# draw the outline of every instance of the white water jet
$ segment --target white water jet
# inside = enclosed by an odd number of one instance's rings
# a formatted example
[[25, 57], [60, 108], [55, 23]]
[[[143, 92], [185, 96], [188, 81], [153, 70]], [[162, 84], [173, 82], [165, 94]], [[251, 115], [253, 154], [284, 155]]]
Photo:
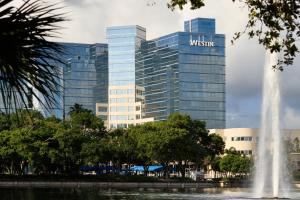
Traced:
[[279, 78], [280, 70], [275, 70], [271, 67], [277, 64], [278, 58], [277, 54], [266, 53], [266, 62], [264, 68], [264, 77], [263, 96], [262, 111], [261, 128], [258, 137], [257, 156], [255, 164], [256, 173], [254, 180], [254, 197], [259, 198], [263, 197], [280, 198], [285, 198], [287, 194], [287, 185], [285, 181], [287, 176], [285, 153], [283, 142], [283, 138], [280, 129], [280, 80]]

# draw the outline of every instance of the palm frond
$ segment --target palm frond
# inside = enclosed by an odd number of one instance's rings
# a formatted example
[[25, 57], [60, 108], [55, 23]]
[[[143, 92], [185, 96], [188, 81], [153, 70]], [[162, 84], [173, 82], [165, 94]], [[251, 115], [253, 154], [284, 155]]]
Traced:
[[60, 80], [62, 71], [59, 67], [63, 62], [60, 56], [64, 51], [62, 46], [54, 42], [49, 41], [49, 38], [58, 37], [57, 33], [60, 28], [57, 24], [66, 20], [63, 13], [59, 14], [61, 7], [45, 3], [39, 0], [26, 0], [21, 6], [17, 7], [11, 5], [14, 0], [0, 0], [0, 91], [0, 98], [2, 101], [4, 112], [14, 111], [19, 108], [28, 108], [28, 104], [31, 100], [32, 96], [36, 98], [44, 108], [50, 108], [56, 106], [58, 102], [56, 97], [61, 89]]

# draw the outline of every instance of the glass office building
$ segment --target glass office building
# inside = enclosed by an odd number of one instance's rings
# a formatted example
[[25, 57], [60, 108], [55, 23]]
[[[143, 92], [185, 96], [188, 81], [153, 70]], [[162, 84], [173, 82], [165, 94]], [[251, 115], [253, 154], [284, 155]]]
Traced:
[[190, 115], [194, 119], [204, 120], [207, 124], [207, 128], [225, 128], [225, 35], [215, 33], [215, 19], [197, 18], [184, 22], [184, 31], [172, 33], [152, 40], [146, 40], [146, 29], [140, 26], [120, 26], [107, 28], [107, 44], [87, 44], [63, 43], [66, 53], [62, 56], [65, 63], [62, 67], [62, 77], [64, 89], [60, 98], [61, 106], [53, 111], [55, 115], [61, 118], [69, 113], [70, 107], [77, 103], [92, 111], [106, 121], [106, 125], [110, 128], [127, 127], [131, 124], [137, 124], [155, 120], [165, 120], [171, 113], [178, 112]]
[[177, 32], [149, 41], [142, 42], [141, 47], [138, 52], [136, 70], [136, 82], [145, 89], [145, 113], [146, 117], [154, 117], [155, 120], [165, 120], [171, 113], [178, 112], [188, 114], [194, 119], [205, 120], [208, 128], [225, 128], [225, 35], [215, 33], [215, 19], [210, 19], [198, 18], [184, 23], [184, 32]]
[[68, 115], [71, 106], [72, 106], [76, 103], [81, 105], [85, 108], [91, 110], [96, 114], [96, 103], [102, 102], [107, 103], [108, 95], [108, 57], [107, 44], [88, 44], [66, 43], [62, 43], [65, 49], [65, 53], [62, 57], [65, 63], [62, 67], [63, 70], [62, 79], [63, 90], [60, 98], [61, 104], [60, 112], [56, 111], [55, 115], [61, 118]]
[[135, 26], [120, 26], [107, 28], [107, 35], [109, 62], [109, 79], [108, 94], [109, 98], [108, 107], [108, 126], [111, 128], [127, 128], [130, 124], [134, 125], [148, 121], [153, 121], [153, 118], [145, 119], [143, 114], [144, 108], [144, 96], [143, 98], [144, 89], [136, 84], [136, 78], [135, 73], [137, 60], [136, 56], [137, 49], [140, 49], [141, 42], [146, 40], [146, 29], [140, 26], [133, 25]]

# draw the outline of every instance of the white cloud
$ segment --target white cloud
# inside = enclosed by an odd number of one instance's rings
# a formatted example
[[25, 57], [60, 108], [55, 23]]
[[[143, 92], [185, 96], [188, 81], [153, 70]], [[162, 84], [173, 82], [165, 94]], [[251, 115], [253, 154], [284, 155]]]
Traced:
[[283, 127], [286, 128], [291, 129], [295, 129], [300, 128], [300, 113], [295, 111], [295, 110], [289, 107], [287, 107], [284, 109], [283, 118]]

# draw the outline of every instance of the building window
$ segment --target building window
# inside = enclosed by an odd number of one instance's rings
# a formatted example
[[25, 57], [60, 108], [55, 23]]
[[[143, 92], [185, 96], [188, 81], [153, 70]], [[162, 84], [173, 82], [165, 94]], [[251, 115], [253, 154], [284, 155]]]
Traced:
[[128, 109], [129, 113], [130, 112], [134, 111], [134, 107], [133, 106], [129, 106]]
[[252, 137], [231, 137], [231, 141], [252, 141]]
[[127, 124], [117, 124], [117, 128], [127, 128]]
[[105, 121], [106, 119], [107, 121], [107, 115], [99, 115], [99, 118]]
[[98, 112], [107, 112], [107, 107], [100, 107], [99, 105], [98, 110]]
[[252, 150], [237, 150], [237, 153], [245, 155], [252, 155]]
[[110, 90], [110, 94], [116, 94], [116, 90]]
[[116, 93], [119, 94], [127, 94], [127, 90], [124, 90], [118, 89]]
[[112, 124], [111, 123], [110, 128], [117, 128], [117, 125], [116, 124]]
[[136, 94], [142, 96], [143, 94], [144, 93], [140, 90], [136, 90]]
[[135, 102], [135, 99], [134, 98], [130, 98], [129, 97], [128, 102]]
[[138, 113], [136, 116], [136, 119], [140, 119], [140, 115]]
[[135, 119], [134, 115], [129, 115], [128, 118], [128, 120], [135, 120]]
[[111, 115], [110, 118], [110, 120], [128, 120], [128, 116], [124, 115]]
[[129, 94], [133, 94], [134, 93], [134, 89], [128, 89], [127, 92]]

